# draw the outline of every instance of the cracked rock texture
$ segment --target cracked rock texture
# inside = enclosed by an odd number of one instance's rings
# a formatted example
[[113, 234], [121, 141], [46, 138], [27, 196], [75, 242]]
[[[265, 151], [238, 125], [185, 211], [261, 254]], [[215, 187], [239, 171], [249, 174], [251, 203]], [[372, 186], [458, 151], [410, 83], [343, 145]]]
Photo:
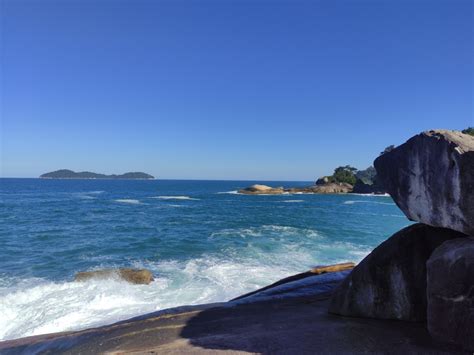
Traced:
[[441, 340], [461, 345], [470, 351], [474, 351], [474, 237], [460, 238], [447, 241], [435, 250], [427, 263], [427, 320], [428, 330], [435, 339]]
[[374, 163], [379, 178], [396, 203], [409, 219], [433, 226], [449, 228], [470, 235], [474, 235], [474, 137], [457, 131], [433, 130], [416, 135], [400, 146], [376, 159]]

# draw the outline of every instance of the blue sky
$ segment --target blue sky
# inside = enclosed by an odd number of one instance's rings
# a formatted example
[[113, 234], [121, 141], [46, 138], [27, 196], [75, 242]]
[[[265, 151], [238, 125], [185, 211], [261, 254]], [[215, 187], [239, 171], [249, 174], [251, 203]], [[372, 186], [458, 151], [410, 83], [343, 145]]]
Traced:
[[277, 1], [261, 0], [172, 1], [2, 0], [1, 5], [2, 36], [1, 175], [5, 177], [34, 177], [45, 172], [62, 168], [112, 173], [143, 170], [160, 178], [291, 180], [312, 180], [339, 165], [351, 164], [359, 168], [366, 168], [386, 145], [401, 143], [418, 132], [433, 128], [461, 129], [473, 124], [473, 6], [470, 0]]

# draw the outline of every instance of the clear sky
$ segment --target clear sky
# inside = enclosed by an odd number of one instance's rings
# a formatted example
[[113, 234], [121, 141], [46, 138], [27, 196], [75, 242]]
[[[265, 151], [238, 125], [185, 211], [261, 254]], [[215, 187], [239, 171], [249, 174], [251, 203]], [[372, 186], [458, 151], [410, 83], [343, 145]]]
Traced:
[[360, 168], [366, 168], [386, 145], [401, 143], [418, 132], [433, 128], [462, 129], [473, 124], [473, 2], [469, 0], [399, 0], [347, 1], [341, 0], [285, 1], [255, 0], [175, 1], [49, 0], [1, 0], [2, 70], [1, 105], [1, 175], [5, 177], [35, 177], [44, 172], [64, 168], [110, 173], [144, 171], [161, 178], [307, 180], [329, 173], [338, 165], [350, 164]]

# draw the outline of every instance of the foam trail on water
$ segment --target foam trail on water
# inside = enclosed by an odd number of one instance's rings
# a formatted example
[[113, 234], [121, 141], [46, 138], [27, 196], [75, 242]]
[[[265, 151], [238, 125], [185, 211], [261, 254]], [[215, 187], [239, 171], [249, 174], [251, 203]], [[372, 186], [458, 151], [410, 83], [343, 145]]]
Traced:
[[188, 196], [158, 196], [154, 197], [150, 197], [152, 198], [168, 200], [198, 200], [200, 199], [190, 197]]
[[375, 204], [386, 205], [395, 205], [395, 203], [385, 202], [374, 201], [362, 200], [349, 200], [342, 203], [344, 204], [348, 204], [363, 203]]
[[138, 200], [134, 199], [118, 199], [114, 200], [115, 202], [131, 204], [138, 204], [142, 203]]
[[[345, 261], [360, 261], [370, 250], [352, 243], [330, 241], [315, 230], [277, 225], [265, 225], [257, 227], [226, 229], [213, 233], [210, 238], [226, 239], [229, 243], [226, 249], [217, 255], [205, 255], [189, 260], [137, 261], [127, 266], [151, 269], [156, 279], [149, 285], [133, 285], [116, 279], [100, 280], [89, 280], [85, 282], [53, 282], [41, 279], [24, 280], [15, 285], [0, 279], [0, 340], [4, 340], [47, 333], [83, 329], [108, 324], [143, 314], [171, 307], [212, 302], [225, 301], [267, 285], [287, 276], [308, 270], [312, 266]], [[243, 249], [239, 246], [243, 243], [247, 246]]]

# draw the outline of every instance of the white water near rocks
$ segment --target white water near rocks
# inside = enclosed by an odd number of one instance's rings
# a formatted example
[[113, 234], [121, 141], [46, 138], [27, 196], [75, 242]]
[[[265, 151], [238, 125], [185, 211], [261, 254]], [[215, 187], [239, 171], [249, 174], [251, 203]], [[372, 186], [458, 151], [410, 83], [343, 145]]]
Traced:
[[[112, 323], [142, 314], [176, 306], [225, 301], [267, 285], [285, 277], [305, 271], [314, 266], [349, 261], [358, 262], [387, 236], [409, 223], [388, 197], [300, 195], [295, 198], [284, 196], [251, 196], [234, 194], [248, 182], [178, 182], [148, 181], [132, 182], [76, 181], [44, 181], [12, 179], [10, 183], [1, 185], [2, 199], [0, 241], [3, 246], [0, 250], [0, 340], [63, 331], [83, 329]], [[133, 285], [117, 279], [72, 282], [75, 272], [118, 267], [146, 268], [153, 272], [155, 279], [150, 285]]]

